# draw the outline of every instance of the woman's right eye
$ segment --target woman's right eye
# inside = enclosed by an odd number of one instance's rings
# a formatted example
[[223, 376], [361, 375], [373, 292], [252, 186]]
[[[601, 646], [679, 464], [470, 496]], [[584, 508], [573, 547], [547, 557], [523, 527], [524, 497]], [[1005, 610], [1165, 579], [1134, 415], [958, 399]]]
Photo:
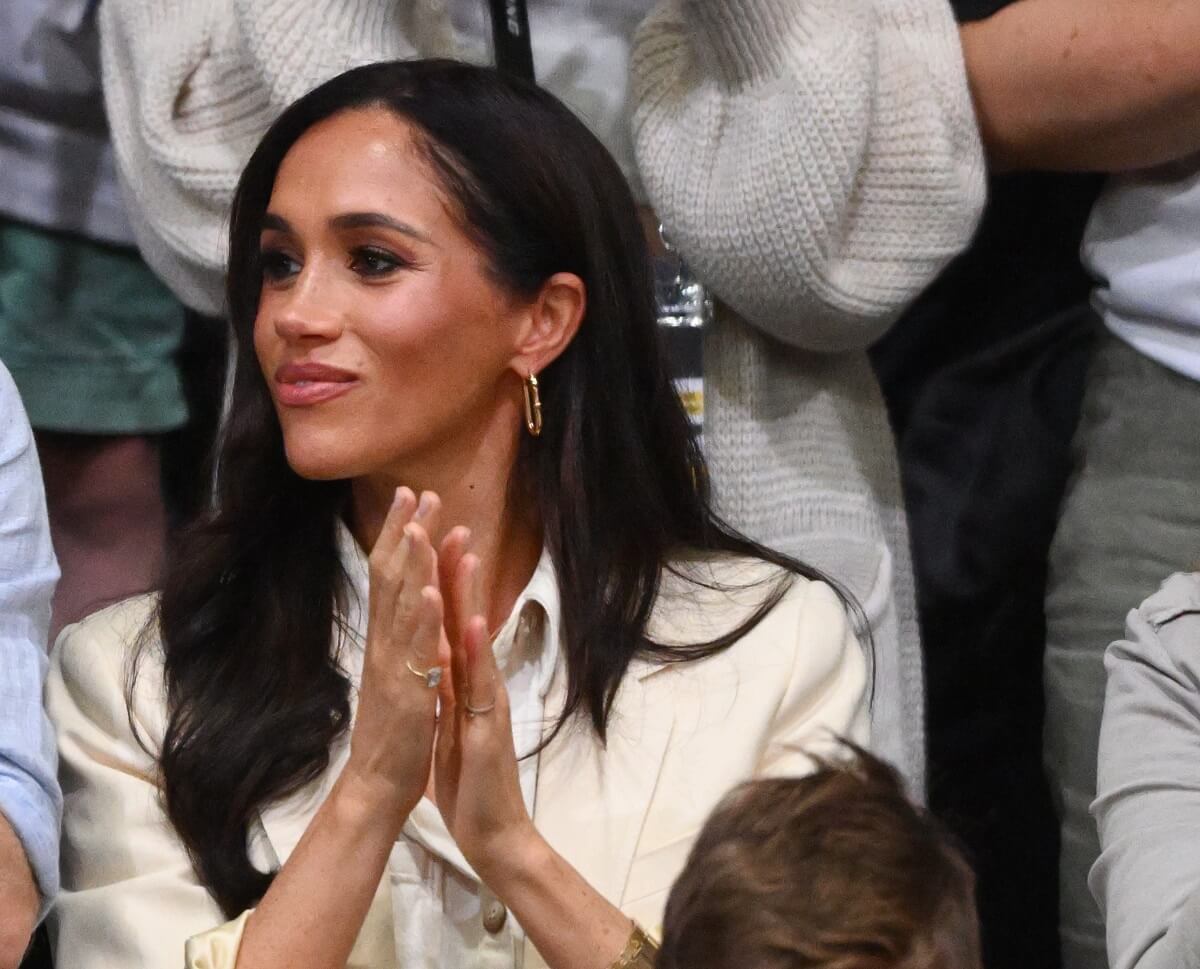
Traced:
[[301, 267], [298, 262], [282, 250], [275, 250], [267, 249], [260, 251], [259, 258], [262, 274], [265, 280], [276, 282], [286, 279], [296, 274]]

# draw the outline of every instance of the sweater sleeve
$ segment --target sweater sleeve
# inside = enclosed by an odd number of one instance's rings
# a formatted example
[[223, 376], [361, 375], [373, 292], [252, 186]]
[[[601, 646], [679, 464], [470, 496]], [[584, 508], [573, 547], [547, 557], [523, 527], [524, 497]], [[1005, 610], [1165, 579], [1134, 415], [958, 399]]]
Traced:
[[682, 254], [722, 301], [753, 325], [786, 342], [812, 351], [835, 351], [869, 346], [970, 239], [985, 199], [984, 163], [955, 23], [946, 0], [664, 0], [638, 31], [633, 54], [633, 134], [641, 175], [652, 202]]
[[228, 210], [242, 170], [266, 128], [287, 104], [322, 82], [351, 67], [373, 61], [450, 53], [453, 44], [448, 19], [435, 6], [425, 3], [379, 3], [374, 0], [331, 0], [321, 3], [297, 3], [292, 0], [104, 0], [99, 9], [104, 89], [111, 133], [131, 225], [145, 259], [187, 305], [212, 315], [222, 311]]
[[1197, 966], [1196, 954], [1200, 949], [1200, 845], [1195, 834], [1200, 822], [1200, 661], [1200, 573], [1175, 575], [1127, 619], [1127, 638], [1112, 644], [1105, 657], [1108, 676], [1098, 758], [1097, 798], [1093, 806], [1102, 850], [1089, 878], [1091, 888], [1105, 914], [1109, 960], [1113, 969], [1177, 969]]

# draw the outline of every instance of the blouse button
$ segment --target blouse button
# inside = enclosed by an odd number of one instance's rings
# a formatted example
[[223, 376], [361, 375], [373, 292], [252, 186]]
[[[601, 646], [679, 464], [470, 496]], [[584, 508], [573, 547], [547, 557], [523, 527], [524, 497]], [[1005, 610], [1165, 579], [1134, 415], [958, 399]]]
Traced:
[[492, 935], [498, 934], [504, 926], [507, 918], [507, 911], [504, 905], [498, 900], [494, 899], [484, 906], [482, 921], [484, 928]]

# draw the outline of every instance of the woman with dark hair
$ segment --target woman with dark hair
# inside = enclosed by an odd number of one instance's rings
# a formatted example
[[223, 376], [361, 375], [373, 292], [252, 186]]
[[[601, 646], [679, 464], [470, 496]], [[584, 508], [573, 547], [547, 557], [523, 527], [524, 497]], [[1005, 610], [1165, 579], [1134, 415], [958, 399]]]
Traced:
[[202, 968], [487, 966], [586, 969], [650, 963], [652, 947], [636, 924], [657, 930], [666, 894], [710, 808], [740, 779], [803, 772], [832, 733], [866, 733], [866, 663], [842, 598], [814, 570], [744, 539], [711, 511], [705, 468], [659, 354], [650, 268], [633, 200], [617, 165], [574, 115], [546, 92], [491, 71], [444, 60], [363, 66], [329, 81], [287, 108], [266, 134], [243, 174], [231, 215], [228, 302], [238, 344], [232, 407], [219, 456], [215, 507], [175, 544], [161, 595], [124, 602], [66, 631], [56, 649], [47, 701], [58, 730], [66, 803], [64, 891], [53, 926], [59, 963], [82, 969], [179, 964]]

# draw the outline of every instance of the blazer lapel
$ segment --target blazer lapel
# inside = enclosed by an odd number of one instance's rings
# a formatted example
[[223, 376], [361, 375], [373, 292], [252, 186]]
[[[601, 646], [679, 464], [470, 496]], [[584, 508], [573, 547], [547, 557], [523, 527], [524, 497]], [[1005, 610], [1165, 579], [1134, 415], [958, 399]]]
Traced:
[[[605, 898], [620, 904], [673, 727], [673, 712], [667, 691], [649, 688], [673, 672], [660, 664], [638, 661], [631, 663], [610, 717], [607, 746], [601, 743], [590, 728], [582, 722], [569, 724], [540, 755], [534, 813], [535, 825], [548, 842]], [[546, 711], [560, 710], [565, 696], [565, 676], [556, 675], [546, 700]], [[529, 969], [545, 965], [527, 939], [524, 966]]]

